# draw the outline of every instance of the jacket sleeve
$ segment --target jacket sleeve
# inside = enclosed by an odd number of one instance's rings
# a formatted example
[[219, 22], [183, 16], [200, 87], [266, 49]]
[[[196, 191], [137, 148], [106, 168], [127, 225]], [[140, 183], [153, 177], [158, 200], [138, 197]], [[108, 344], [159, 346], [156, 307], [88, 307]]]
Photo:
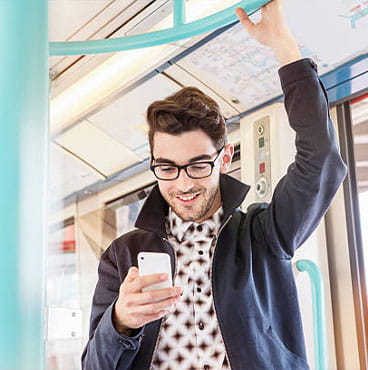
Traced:
[[93, 298], [90, 325], [89, 340], [82, 355], [82, 368], [86, 370], [117, 369], [129, 369], [133, 361], [139, 350], [142, 338], [143, 328], [137, 332], [135, 336], [131, 337], [126, 336], [117, 332], [113, 325], [112, 318], [113, 308], [119, 293], [119, 288], [121, 283], [118, 270], [114, 262], [114, 242], [105, 252], [101, 258], [98, 271], [98, 280]]
[[334, 195], [341, 184], [346, 174], [346, 167], [341, 158], [330, 117], [326, 91], [318, 77], [316, 64], [311, 60], [306, 58], [281, 67], [279, 73], [282, 87], [285, 97], [285, 106], [291, 127], [296, 131], [296, 153], [295, 160], [289, 167], [286, 174], [279, 182], [275, 189], [271, 202], [264, 212], [259, 213], [259, 219], [268, 245], [273, 253], [282, 258], [291, 258], [295, 250], [304, 242], [317, 226], [330, 204]]

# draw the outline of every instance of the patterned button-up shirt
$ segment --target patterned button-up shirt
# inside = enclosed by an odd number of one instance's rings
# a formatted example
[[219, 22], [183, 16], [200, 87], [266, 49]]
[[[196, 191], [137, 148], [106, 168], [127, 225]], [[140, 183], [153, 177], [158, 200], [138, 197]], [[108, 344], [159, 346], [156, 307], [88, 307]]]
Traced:
[[184, 221], [170, 209], [166, 224], [169, 241], [176, 252], [177, 258], [176, 276], [174, 284], [183, 288], [183, 295], [175, 310], [164, 318], [152, 364], [154, 369], [171, 369], [175, 370], [182, 369], [229, 369], [224, 345], [215, 312], [211, 287], [211, 273], [212, 259], [217, 235], [223, 213], [222, 207], [211, 217], [200, 224], [189, 221]]

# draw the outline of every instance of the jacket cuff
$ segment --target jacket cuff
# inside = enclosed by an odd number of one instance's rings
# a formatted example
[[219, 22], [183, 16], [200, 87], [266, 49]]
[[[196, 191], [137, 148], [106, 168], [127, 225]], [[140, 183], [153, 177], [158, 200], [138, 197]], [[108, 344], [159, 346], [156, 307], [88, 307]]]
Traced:
[[108, 321], [108, 326], [107, 330], [108, 330], [115, 333], [116, 337], [120, 339], [119, 343], [123, 344], [123, 347], [129, 349], [136, 349], [135, 342], [138, 344], [142, 341], [143, 333], [143, 329], [144, 327], [133, 330], [134, 335], [130, 336], [120, 333], [116, 330], [114, 325], [113, 318], [114, 309], [117, 298], [116, 298], [112, 304], [107, 308], [105, 316], [110, 319]]
[[106, 333], [109, 333], [112, 341], [116, 341], [117, 343], [121, 344], [124, 349], [131, 349], [136, 350], [142, 340], [143, 336], [143, 331], [144, 327], [138, 329], [134, 331], [134, 336], [128, 336], [117, 331], [113, 323], [113, 311], [116, 301], [115, 299], [114, 301], [107, 309], [101, 320], [100, 324], [101, 326], [101, 330]]
[[91, 338], [82, 357], [82, 368], [86, 370], [117, 369], [120, 362], [124, 364], [124, 369], [128, 369], [134, 360], [134, 359], [140, 348], [143, 335], [143, 327], [133, 338], [119, 333], [115, 329], [112, 319], [113, 308], [115, 303], [115, 300], [107, 309], [103, 315], [95, 331], [92, 340]]
[[313, 77], [318, 77], [318, 72], [316, 63], [310, 58], [304, 58], [286, 65], [280, 68], [278, 72], [283, 90], [288, 84], [299, 81], [306, 78]]

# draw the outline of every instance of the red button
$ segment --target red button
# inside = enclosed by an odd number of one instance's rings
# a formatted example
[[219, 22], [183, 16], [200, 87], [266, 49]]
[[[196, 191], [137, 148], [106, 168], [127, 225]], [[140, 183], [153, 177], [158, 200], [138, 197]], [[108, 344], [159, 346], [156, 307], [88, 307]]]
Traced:
[[264, 173], [265, 171], [265, 163], [264, 162], [260, 164], [259, 167], [259, 173]]

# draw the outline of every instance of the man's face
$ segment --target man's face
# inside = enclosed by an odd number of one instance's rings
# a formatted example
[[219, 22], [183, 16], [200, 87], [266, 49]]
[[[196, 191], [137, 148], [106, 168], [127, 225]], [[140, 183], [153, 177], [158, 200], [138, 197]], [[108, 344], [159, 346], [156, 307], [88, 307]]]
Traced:
[[[182, 168], [178, 178], [170, 181], [158, 180], [158, 183], [161, 194], [177, 215], [185, 221], [192, 221], [201, 222], [208, 218], [218, 209], [221, 204], [221, 198], [219, 186], [219, 179], [220, 173], [226, 172], [230, 165], [233, 152], [233, 145], [227, 145], [216, 162], [211, 176], [205, 178], [197, 179], [190, 178]], [[153, 150], [154, 164], [172, 164], [183, 165], [200, 161], [213, 161], [216, 157], [217, 151], [209, 137], [201, 130], [195, 130], [176, 135], [172, 135], [160, 132], [155, 133], [153, 139]]]

